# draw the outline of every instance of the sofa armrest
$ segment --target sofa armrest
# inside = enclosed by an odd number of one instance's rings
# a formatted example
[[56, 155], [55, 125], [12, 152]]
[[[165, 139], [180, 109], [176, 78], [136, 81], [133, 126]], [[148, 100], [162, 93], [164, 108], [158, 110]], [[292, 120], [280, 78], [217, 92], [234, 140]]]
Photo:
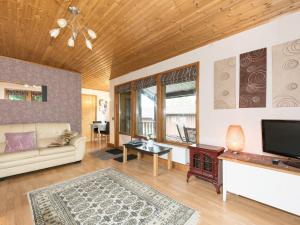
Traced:
[[76, 149], [76, 161], [81, 161], [83, 158], [85, 154], [86, 146], [86, 137], [79, 136], [75, 136], [77, 137], [72, 138], [70, 142], [70, 145], [73, 145]]

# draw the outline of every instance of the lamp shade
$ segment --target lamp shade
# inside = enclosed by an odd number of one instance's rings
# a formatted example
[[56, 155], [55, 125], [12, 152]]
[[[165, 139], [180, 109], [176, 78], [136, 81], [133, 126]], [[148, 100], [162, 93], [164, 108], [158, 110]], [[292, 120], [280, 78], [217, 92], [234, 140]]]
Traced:
[[88, 35], [89, 35], [91, 39], [95, 39], [97, 36], [97, 35], [93, 30], [89, 29], [87, 29]]
[[68, 46], [70, 47], [74, 47], [75, 43], [73, 37], [73, 36], [69, 38], [68, 41]]
[[85, 40], [87, 48], [91, 50], [92, 50], [93, 47], [91, 42], [87, 39]]
[[228, 128], [227, 134], [226, 137], [226, 143], [228, 150], [235, 151], [242, 151], [245, 145], [245, 138], [242, 127], [238, 125], [230, 125]]
[[57, 23], [60, 28], [63, 28], [67, 26], [67, 20], [63, 18], [59, 19], [58, 18]]
[[59, 35], [60, 31], [60, 28], [55, 28], [51, 30], [50, 29], [50, 33], [49, 31], [51, 37], [54, 38], [55, 38]]

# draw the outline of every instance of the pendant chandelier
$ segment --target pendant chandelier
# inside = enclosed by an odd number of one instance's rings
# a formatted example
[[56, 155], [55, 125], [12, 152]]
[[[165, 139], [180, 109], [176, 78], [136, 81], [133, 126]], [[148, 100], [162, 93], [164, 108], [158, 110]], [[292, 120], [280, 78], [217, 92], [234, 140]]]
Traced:
[[63, 18], [58, 19], [57, 22], [58, 27], [53, 29], [49, 31], [51, 38], [55, 38], [59, 35], [61, 30], [65, 28], [69, 28], [71, 31], [71, 35], [69, 39], [68, 40], [67, 44], [70, 48], [75, 46], [75, 42], [78, 37], [79, 33], [80, 34], [84, 37], [86, 46], [88, 49], [92, 50], [93, 46], [91, 41], [89, 40], [92, 39], [96, 39], [97, 35], [96, 34], [93, 30], [88, 28], [81, 24], [78, 18], [80, 11], [77, 7], [73, 6], [69, 6], [68, 9], [72, 17], [68, 20]]

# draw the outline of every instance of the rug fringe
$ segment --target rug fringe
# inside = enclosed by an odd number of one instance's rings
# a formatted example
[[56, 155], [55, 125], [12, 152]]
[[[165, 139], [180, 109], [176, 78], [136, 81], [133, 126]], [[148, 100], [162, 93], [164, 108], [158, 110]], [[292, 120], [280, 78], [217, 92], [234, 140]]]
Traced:
[[198, 225], [198, 224], [200, 217], [198, 212], [196, 210], [189, 219], [184, 225]]
[[35, 221], [33, 209], [30, 197], [30, 192], [29, 192], [27, 193], [26, 193], [29, 204], [29, 206], [31, 214], [32, 224], [36, 225], [34, 224], [36, 224]]

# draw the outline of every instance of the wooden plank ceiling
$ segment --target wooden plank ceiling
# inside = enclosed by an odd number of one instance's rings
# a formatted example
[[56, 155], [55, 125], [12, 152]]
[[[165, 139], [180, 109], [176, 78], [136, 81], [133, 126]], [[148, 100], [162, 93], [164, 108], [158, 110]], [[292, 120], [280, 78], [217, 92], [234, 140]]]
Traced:
[[[0, 55], [21, 59], [47, 65], [79, 72], [82, 74], [82, 85], [86, 88], [108, 90], [109, 78], [114, 78], [143, 67], [177, 55], [250, 28], [267, 21], [277, 16], [300, 9], [300, 0], [149, 0], [37, 0], [0, 0]], [[78, 6], [87, 26], [97, 32], [98, 37], [94, 42], [94, 49], [91, 51], [87, 49], [82, 38], [76, 41], [74, 49], [67, 47], [67, 40], [70, 35], [69, 31], [62, 32], [57, 39], [51, 40], [48, 31], [56, 26], [56, 19], [70, 16], [66, 8], [71, 4]]]

